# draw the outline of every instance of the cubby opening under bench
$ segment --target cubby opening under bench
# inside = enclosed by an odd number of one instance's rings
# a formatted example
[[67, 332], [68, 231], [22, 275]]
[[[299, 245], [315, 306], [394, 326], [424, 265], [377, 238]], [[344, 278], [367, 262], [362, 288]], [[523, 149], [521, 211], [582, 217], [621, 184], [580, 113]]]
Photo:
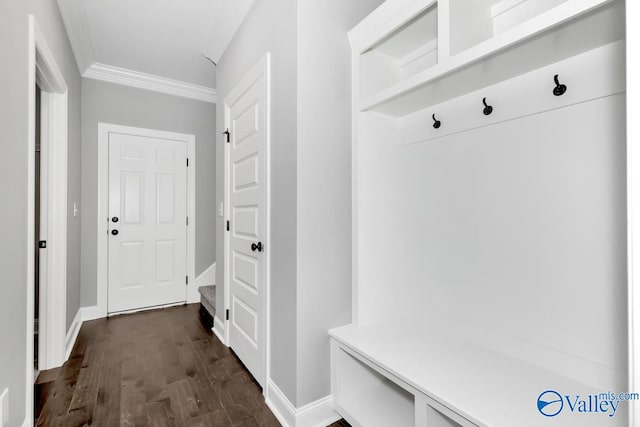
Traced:
[[603, 403], [603, 392], [628, 392], [627, 345], [625, 26], [624, 0], [387, 0], [348, 34], [352, 45], [353, 105], [352, 178], [353, 194], [353, 273], [352, 324], [330, 330], [333, 397], [336, 411], [354, 426], [371, 427], [405, 426], [428, 427], [628, 426], [628, 402]]

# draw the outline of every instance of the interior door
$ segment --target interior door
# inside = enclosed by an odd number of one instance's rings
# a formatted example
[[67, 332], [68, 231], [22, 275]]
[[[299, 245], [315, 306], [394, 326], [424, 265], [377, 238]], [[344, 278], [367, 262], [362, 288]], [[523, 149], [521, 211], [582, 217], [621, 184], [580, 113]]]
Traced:
[[172, 304], [186, 301], [187, 251], [187, 171], [186, 156], [186, 142], [122, 134], [110, 133], [109, 138], [109, 223], [108, 312], [112, 313]]
[[232, 93], [226, 107], [230, 134], [228, 183], [230, 230], [228, 253], [229, 306], [230, 310], [229, 329], [229, 345], [243, 362], [259, 384], [264, 385], [265, 367], [264, 356], [265, 352], [264, 311], [265, 260], [266, 216], [266, 145], [267, 141], [266, 124], [266, 67], [258, 71], [254, 70]]

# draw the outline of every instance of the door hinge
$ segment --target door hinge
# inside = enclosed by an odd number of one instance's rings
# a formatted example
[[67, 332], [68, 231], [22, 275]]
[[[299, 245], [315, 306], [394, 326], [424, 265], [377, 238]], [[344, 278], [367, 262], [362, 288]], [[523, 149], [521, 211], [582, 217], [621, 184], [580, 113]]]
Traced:
[[187, 215], [186, 220], [186, 224], [188, 227], [189, 223], [189, 218]]
[[47, 241], [45, 240], [40, 240], [38, 243], [38, 248], [43, 249], [45, 249], [47, 246]]
[[222, 133], [225, 135], [226, 135], [226, 142], [229, 143], [230, 143], [230, 132], [228, 128]]
[[189, 158], [186, 158], [186, 166], [189, 167]]
[[230, 221], [226, 221], [226, 230], [229, 231], [230, 229]]
[[229, 309], [227, 309], [226, 312], [226, 320], [229, 320], [230, 316]]
[[188, 274], [186, 277], [186, 285], [188, 285], [189, 281]]

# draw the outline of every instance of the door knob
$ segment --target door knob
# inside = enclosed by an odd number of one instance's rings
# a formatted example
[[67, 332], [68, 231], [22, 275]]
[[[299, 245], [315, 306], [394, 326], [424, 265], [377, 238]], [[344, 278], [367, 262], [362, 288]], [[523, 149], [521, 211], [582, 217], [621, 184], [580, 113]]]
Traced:
[[119, 220], [119, 218], [115, 216], [112, 218], [112, 222], [115, 223], [117, 223]]
[[111, 231], [111, 234], [115, 236], [119, 234], [119, 231], [114, 229], [114, 230]]
[[262, 247], [263, 249], [262, 242], [258, 242], [257, 244], [255, 243], [254, 242], [251, 246], [251, 250], [255, 252], [257, 250], [258, 252], [262, 252]]

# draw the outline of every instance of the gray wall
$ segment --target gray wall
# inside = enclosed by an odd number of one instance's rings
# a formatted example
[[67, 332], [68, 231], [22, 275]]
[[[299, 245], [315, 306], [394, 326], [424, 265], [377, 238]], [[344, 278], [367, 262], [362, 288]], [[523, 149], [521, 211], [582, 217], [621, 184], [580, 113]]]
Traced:
[[[219, 103], [217, 122], [221, 130], [224, 122], [223, 100], [239, 81], [267, 52], [271, 53], [271, 197], [271, 303], [271, 346], [273, 350], [271, 361], [271, 376], [283, 392], [295, 403], [296, 387], [295, 369], [296, 359], [296, 178], [296, 18], [297, 0], [256, 0], [255, 4], [220, 61], [217, 70], [217, 88]], [[224, 160], [222, 139], [219, 134], [217, 158], [217, 200], [223, 200]], [[217, 313], [224, 313], [223, 286], [217, 286]], [[217, 283], [222, 284], [224, 269], [221, 261], [217, 266]], [[223, 239], [219, 239], [217, 246], [217, 258], [223, 260]], [[221, 237], [224, 232], [223, 219], [218, 217], [217, 231]]]
[[298, 407], [331, 394], [328, 329], [351, 322], [351, 58], [347, 32], [379, 5], [383, 0], [327, 0], [320, 2], [313, 0], [298, 0], [298, 71], [297, 222], [298, 226], [297, 333], [297, 395]]
[[97, 250], [96, 236], [97, 224], [97, 204], [98, 122], [162, 130], [196, 135], [196, 274], [200, 274], [215, 261], [215, 202], [216, 128], [215, 124], [216, 106], [212, 104], [114, 84], [82, 78], [82, 137], [83, 141], [82, 158], [82, 198], [83, 202], [82, 227], [82, 306], [94, 306], [97, 302], [96, 264]]
[[[34, 14], [63, 73], [69, 89], [69, 206], [79, 199], [80, 119], [80, 79], [59, 13], [54, 0], [3, 0], [0, 5], [0, 74], [3, 95], [0, 99], [0, 112], [2, 135], [0, 150], [0, 181], [11, 184], [2, 186], [0, 195], [4, 205], [0, 212], [0, 220], [3, 225], [0, 237], [0, 276], [2, 280], [0, 287], [0, 338], [3, 349], [0, 353], [0, 390], [10, 388], [10, 426], [21, 425], [25, 417], [25, 389], [27, 366], [32, 362], [26, 360], [26, 276], [27, 254], [26, 244], [27, 232], [27, 172], [28, 102], [28, 13]], [[68, 271], [68, 324], [79, 308], [79, 282], [78, 255], [80, 251], [79, 232], [79, 223], [69, 208]]]
[[56, 2], [52, 0], [40, 1], [33, 0], [31, 4], [31, 11], [35, 16], [46, 37], [50, 47], [56, 56], [56, 60], [64, 76], [69, 90], [68, 129], [68, 179], [67, 212], [68, 217], [67, 228], [68, 239], [67, 258], [67, 328], [68, 330], [80, 307], [80, 292], [81, 216], [73, 217], [73, 204], [80, 206], [81, 197], [80, 188], [81, 137], [80, 133], [81, 111], [81, 80], [76, 64]]
[[[351, 317], [350, 136], [350, 55], [347, 32], [383, 0], [332, 1], [289, 0], [268, 1], [258, 0], [220, 61], [217, 72], [218, 92], [221, 107], [218, 111], [218, 127], [222, 128], [224, 120], [223, 98], [267, 51], [272, 54], [271, 147], [271, 378], [294, 405], [300, 406], [330, 394], [328, 328], [349, 322]], [[223, 200], [224, 157], [223, 146], [218, 144], [218, 161], [217, 200]], [[217, 313], [224, 313], [224, 289], [218, 286]], [[217, 268], [217, 283], [223, 284], [224, 269], [221, 261]], [[223, 239], [218, 239], [217, 258], [223, 260]], [[223, 218], [218, 218], [218, 234], [224, 233]]]

